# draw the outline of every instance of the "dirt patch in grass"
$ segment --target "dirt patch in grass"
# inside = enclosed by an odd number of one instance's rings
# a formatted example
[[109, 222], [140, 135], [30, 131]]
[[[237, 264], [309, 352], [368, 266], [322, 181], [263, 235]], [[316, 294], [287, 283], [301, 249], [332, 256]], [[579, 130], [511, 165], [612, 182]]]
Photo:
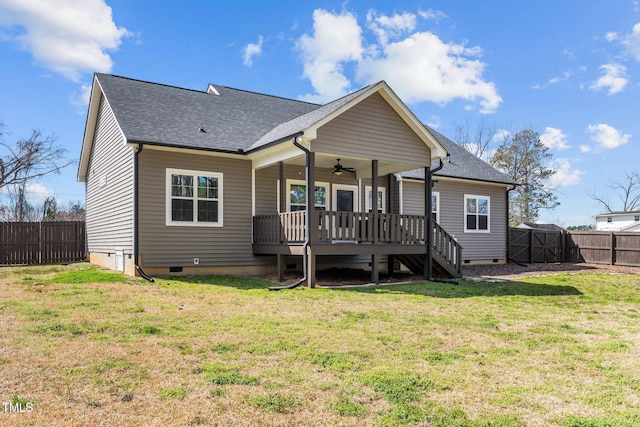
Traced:
[[621, 274], [640, 274], [640, 267], [635, 267], [615, 265], [610, 265], [586, 263], [541, 263], [520, 265], [513, 263], [506, 264], [468, 265], [463, 265], [463, 275], [467, 277], [474, 277], [510, 279], [531, 276], [549, 274], [572, 273], [596, 273], [600, 274], [604, 273]]

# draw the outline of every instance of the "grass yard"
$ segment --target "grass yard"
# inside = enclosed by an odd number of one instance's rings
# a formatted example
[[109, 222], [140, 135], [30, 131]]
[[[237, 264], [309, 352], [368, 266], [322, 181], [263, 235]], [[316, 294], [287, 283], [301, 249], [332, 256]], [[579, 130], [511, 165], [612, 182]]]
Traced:
[[[0, 425], [160, 425], [311, 425], [536, 426], [640, 426], [640, 275], [587, 274], [581, 273], [533, 277], [505, 283], [462, 282], [458, 285], [430, 283], [355, 289], [268, 291], [269, 281], [223, 277], [169, 277], [150, 283], [97, 269], [87, 264], [64, 266], [0, 269]], [[26, 409], [23, 413], [8, 412], [9, 404]]]

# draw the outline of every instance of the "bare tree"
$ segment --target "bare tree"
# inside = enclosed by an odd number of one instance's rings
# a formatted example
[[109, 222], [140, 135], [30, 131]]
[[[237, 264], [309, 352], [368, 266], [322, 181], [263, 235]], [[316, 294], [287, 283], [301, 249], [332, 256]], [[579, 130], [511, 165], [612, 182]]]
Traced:
[[611, 181], [607, 186], [608, 188], [612, 189], [616, 197], [613, 202], [610, 200], [609, 195], [601, 196], [593, 193], [591, 197], [594, 200], [608, 212], [613, 212], [617, 210], [613, 208], [618, 201], [622, 202], [622, 211], [632, 211], [640, 209], [640, 172], [636, 171], [629, 172], [625, 172], [625, 179], [621, 182], [615, 182]]
[[57, 215], [56, 219], [64, 221], [85, 221], [85, 207], [83, 202], [79, 201], [69, 202], [67, 204], [57, 211]]
[[7, 209], [8, 213], [7, 216], [10, 221], [25, 222], [36, 221], [39, 219], [39, 215], [35, 208], [28, 202], [26, 195], [26, 182], [21, 182], [23, 183], [11, 187], [9, 191], [9, 199], [10, 203]]
[[52, 136], [44, 137], [39, 130], [33, 130], [28, 138], [20, 139], [13, 144], [5, 143], [3, 137], [4, 124], [0, 121], [0, 188], [13, 185], [17, 186], [52, 173], [56, 173], [73, 162], [64, 158], [65, 150], [56, 145], [56, 138]]
[[477, 157], [484, 159], [489, 153], [493, 139], [497, 135], [498, 130], [495, 124], [488, 122], [486, 118], [482, 117], [476, 124], [474, 129], [469, 121], [465, 120], [464, 124], [455, 123], [454, 128], [454, 138], [455, 142]]

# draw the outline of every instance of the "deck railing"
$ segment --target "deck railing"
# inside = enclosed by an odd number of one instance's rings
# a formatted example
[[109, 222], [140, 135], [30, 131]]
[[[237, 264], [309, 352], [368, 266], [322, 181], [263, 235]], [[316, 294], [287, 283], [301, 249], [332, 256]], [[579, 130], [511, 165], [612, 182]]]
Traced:
[[441, 258], [441, 262], [445, 262], [451, 266], [456, 271], [461, 274], [462, 260], [462, 246], [457, 242], [453, 236], [448, 233], [438, 224], [432, 221], [434, 229], [433, 240], [433, 253], [437, 255]]
[[[312, 221], [318, 225], [313, 228], [312, 242], [329, 242], [350, 241], [364, 243], [425, 244], [425, 216], [415, 215], [349, 212], [325, 211], [314, 211]], [[271, 215], [263, 215], [254, 217], [254, 243], [299, 243], [306, 240], [306, 211], [297, 211]]]

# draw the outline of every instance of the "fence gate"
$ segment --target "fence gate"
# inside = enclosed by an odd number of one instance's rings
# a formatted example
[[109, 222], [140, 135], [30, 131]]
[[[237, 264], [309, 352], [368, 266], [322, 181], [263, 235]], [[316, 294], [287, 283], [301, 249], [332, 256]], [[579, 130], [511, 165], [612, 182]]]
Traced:
[[563, 261], [563, 241], [564, 233], [561, 231], [543, 231], [531, 230], [531, 262], [536, 263], [554, 263]]
[[75, 262], [86, 260], [86, 237], [84, 221], [70, 221], [68, 222], [10, 222], [0, 223], [0, 265], [16, 265]]

